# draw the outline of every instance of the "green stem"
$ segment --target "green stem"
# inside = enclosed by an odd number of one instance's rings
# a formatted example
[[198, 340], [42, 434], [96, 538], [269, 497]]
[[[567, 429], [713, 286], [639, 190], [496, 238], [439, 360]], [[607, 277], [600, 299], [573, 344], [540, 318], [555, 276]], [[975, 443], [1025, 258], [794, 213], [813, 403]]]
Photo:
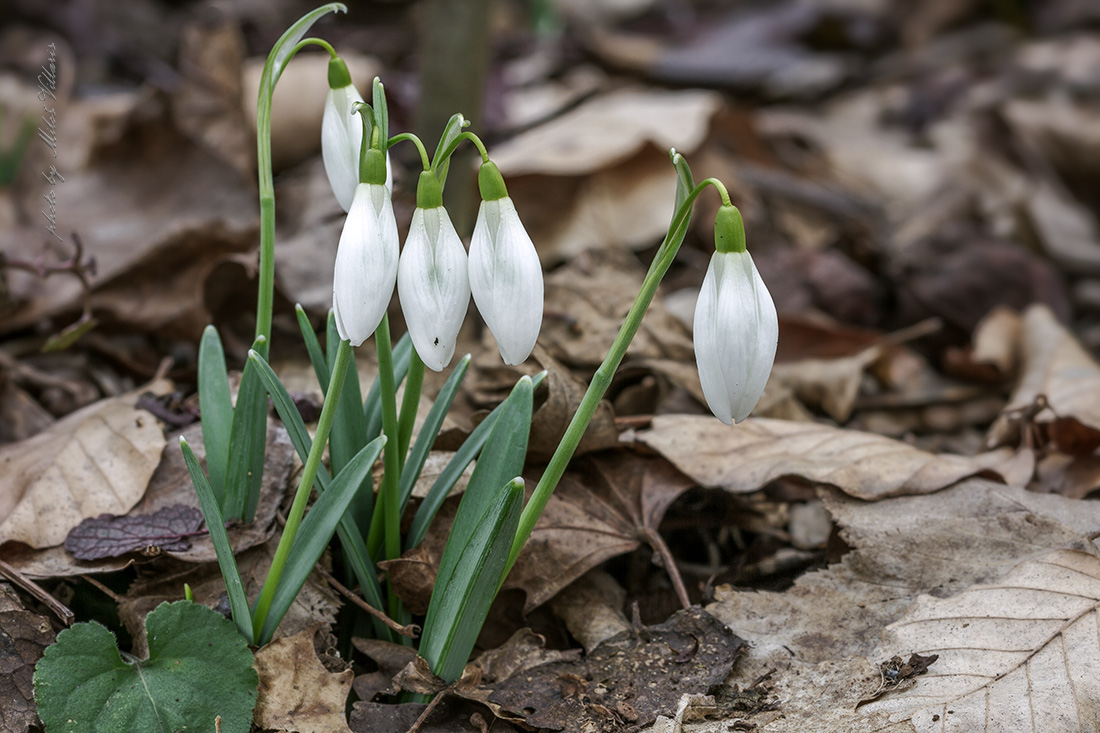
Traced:
[[443, 161], [453, 155], [460, 143], [464, 140], [470, 140], [478, 150], [483, 162], [489, 162], [490, 159], [484, 144], [477, 135], [472, 132], [464, 131], [455, 138], [441, 153], [438, 157]]
[[418, 136], [412, 133], [402, 133], [390, 138], [387, 143], [387, 149], [397, 143], [404, 141], [410, 141], [414, 143], [418, 150], [421, 158], [424, 170], [431, 170], [431, 162], [423, 143]]
[[313, 442], [281, 537], [253, 614], [253, 629], [263, 629], [275, 593], [305, 511], [334, 419], [339, 397], [352, 356], [352, 348], [349, 341], [340, 341], [331, 377], [329, 390], [323, 405]]
[[647, 309], [686, 235], [692, 207], [695, 200], [708, 185], [716, 185], [721, 193], [726, 190], [716, 179], [710, 178], [701, 182], [690, 192], [676, 212], [670, 226], [627, 316], [605, 358], [595, 374], [563, 437], [521, 514], [517, 531], [502, 580], [511, 569], [527, 541], [582, 438], [594, 414], [641, 323]]
[[398, 421], [398, 436], [400, 443], [398, 454], [400, 458], [402, 471], [407, 456], [419, 404], [425, 372], [425, 365], [414, 349], [410, 358], [410, 362], [405, 384], [405, 389]]
[[309, 45], [316, 45], [322, 47], [329, 53], [331, 58], [338, 58], [337, 54], [332, 46], [321, 38], [311, 37], [302, 40], [294, 46], [291, 53], [291, 57], [304, 48]]
[[385, 559], [399, 558], [401, 552], [399, 483], [400, 463], [398, 422], [396, 400], [396, 389], [388, 319], [387, 315], [382, 320], [375, 335], [378, 357], [382, 405], [383, 432], [388, 440], [384, 456], [384, 473], [380, 494], [384, 516], [384, 531]]

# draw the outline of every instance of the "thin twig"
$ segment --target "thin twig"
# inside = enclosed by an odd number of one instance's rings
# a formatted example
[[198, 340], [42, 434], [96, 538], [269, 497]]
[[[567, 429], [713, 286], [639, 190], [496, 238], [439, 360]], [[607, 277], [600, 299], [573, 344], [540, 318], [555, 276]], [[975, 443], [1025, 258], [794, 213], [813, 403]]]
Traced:
[[444, 699], [450, 688], [441, 691], [430, 701], [425, 709], [407, 732], [408, 733], [417, 733], [421, 727], [442, 701]]
[[125, 599], [117, 594], [95, 578], [89, 575], [80, 575], [81, 578], [93, 586], [112, 599], [117, 604], [121, 604]]
[[389, 628], [402, 636], [417, 638], [421, 628], [414, 623], [403, 627], [383, 612], [375, 608], [343, 585], [318, 563], [314, 569], [338, 592], [366, 612], [378, 619]]
[[674, 559], [667, 545], [659, 533], [646, 526], [639, 531], [638, 536], [649, 544], [652, 549], [660, 556], [683, 608], [688, 610], [691, 605], [684, 582]]
[[71, 626], [75, 619], [73, 612], [36, 583], [5, 562], [0, 559], [0, 575], [4, 576], [45, 605], [67, 626]]

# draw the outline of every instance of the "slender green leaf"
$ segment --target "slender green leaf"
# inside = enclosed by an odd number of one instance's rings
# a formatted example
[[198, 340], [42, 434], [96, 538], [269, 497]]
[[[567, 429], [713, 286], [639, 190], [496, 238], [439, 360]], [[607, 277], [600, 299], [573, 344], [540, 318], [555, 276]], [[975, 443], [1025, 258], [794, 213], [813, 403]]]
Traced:
[[303, 307], [299, 303], [296, 307], [296, 316], [302, 336], [323, 395], [328, 392], [330, 374], [329, 367], [314, 330]]
[[225, 584], [234, 621], [241, 632], [250, 643], [254, 641], [253, 631], [249, 606], [240, 575], [224, 524], [222, 515], [209, 483], [193, 451], [181, 435], [180, 442], [186, 465], [197, 495]]
[[[265, 389], [254, 362], [249, 360], [245, 365], [240, 382], [230, 437], [225, 491], [221, 504], [224, 517], [250, 522], [254, 516], [262, 482], [266, 445], [268, 400]], [[262, 347], [266, 340], [259, 336], [253, 346], [253, 350], [264, 354]]]
[[412, 493], [413, 488], [447, 414], [466, 374], [472, 357], [468, 353], [458, 363], [437, 396], [433, 405], [423, 423], [402, 471], [399, 487], [400, 509], [402, 515]]
[[465, 127], [469, 126], [470, 121], [465, 119], [462, 114], [456, 113], [450, 118], [441, 135], [431, 166], [441, 185], [445, 184], [446, 178], [448, 173], [452, 150], [448, 154], [448, 150], [462, 132]]
[[368, 441], [366, 419], [361, 407], [362, 399], [358, 373], [353, 354], [351, 364], [348, 369], [340, 393], [330, 437], [330, 456], [333, 472], [337, 474]]
[[[464, 493], [444, 549], [436, 579], [436, 588], [446, 588], [451, 581], [466, 547], [490, 505], [496, 500], [502, 486], [522, 472], [526, 452], [532, 412], [532, 380], [525, 376], [518, 381], [506, 403], [508, 408], [502, 410], [479, 456], [473, 473]], [[430, 606], [425, 623], [425, 629], [436, 623]]]
[[515, 478], [500, 489], [473, 528], [457, 559], [453, 575], [444, 585], [437, 584], [432, 596], [423, 632], [419, 653], [429, 664], [434, 673], [449, 683], [459, 678], [483, 625], [501, 580], [518, 523], [524, 495], [522, 478]]
[[673, 212], [677, 212], [695, 186], [692, 172], [685, 158], [674, 149], [670, 149], [670, 155], [677, 174], [677, 185]]
[[295, 47], [302, 39], [312, 26], [322, 17], [330, 13], [347, 12], [347, 7], [342, 3], [335, 2], [327, 4], [309, 12], [288, 28], [274, 45], [262, 72], [259, 91], [261, 97], [267, 94], [269, 98]]
[[[363, 404], [363, 410], [366, 417], [367, 425], [366, 433], [369, 438], [377, 437], [381, 432], [382, 428], [381, 394], [381, 382], [376, 378]], [[408, 373], [412, 350], [411, 337], [407, 331], [393, 348], [394, 370], [394, 385], [400, 385]]]
[[[344, 552], [345, 561], [351, 568], [368, 603], [378, 609], [383, 609], [381, 589], [371, 560], [358, 528], [350, 514], [345, 513], [337, 529]], [[312, 445], [312, 439], [291, 397], [270, 366], [258, 353], [250, 352], [250, 359], [256, 359], [262, 378], [293, 445], [301, 460], [305, 463]], [[332, 480], [324, 465], [318, 467], [317, 480], [320, 494], [327, 491]], [[388, 628], [373, 618], [376, 634], [381, 638], [389, 638], [392, 634]]]
[[375, 123], [379, 129], [380, 147], [383, 153], [387, 151], [389, 134], [389, 124], [388, 107], [385, 95], [384, 86], [378, 77], [375, 77], [372, 84], [372, 100]]
[[[406, 539], [406, 550], [411, 549], [422, 542], [432, 521], [446, 498], [462, 473], [481, 449], [501, 413], [512, 409], [510, 401], [514, 399], [511, 394], [489, 414], [471, 433], [440, 474], [419, 506], [414, 518]], [[532, 378], [532, 387], [537, 388], [547, 376], [545, 370]]]
[[292, 547], [288, 561], [278, 582], [258, 644], [264, 644], [269, 640], [331, 539], [356, 491], [378, 457], [386, 441], [385, 436], [380, 436], [362, 449], [333, 480], [328, 489], [321, 494], [304, 518]]
[[225, 356], [216, 328], [210, 324], [204, 330], [200, 344], [198, 363], [198, 391], [200, 410], [202, 418], [201, 426], [211, 486], [219, 503], [224, 499], [229, 451], [234, 412], [230, 393]]

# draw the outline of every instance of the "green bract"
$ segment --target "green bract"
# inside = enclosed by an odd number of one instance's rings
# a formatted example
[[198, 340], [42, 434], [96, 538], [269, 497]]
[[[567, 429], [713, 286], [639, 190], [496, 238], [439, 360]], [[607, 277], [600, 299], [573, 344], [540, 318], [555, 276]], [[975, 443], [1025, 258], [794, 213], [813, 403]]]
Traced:
[[254, 657], [232, 623], [204, 606], [183, 601], [162, 604], [146, 618], [149, 659], [122, 658], [111, 632], [98, 623], [79, 623], [61, 632], [35, 668], [34, 687], [38, 711], [48, 733], [115, 733], [122, 731], [172, 732], [177, 731], [213, 731], [215, 719], [219, 717], [221, 733], [248, 733], [257, 696], [258, 676], [252, 666]]

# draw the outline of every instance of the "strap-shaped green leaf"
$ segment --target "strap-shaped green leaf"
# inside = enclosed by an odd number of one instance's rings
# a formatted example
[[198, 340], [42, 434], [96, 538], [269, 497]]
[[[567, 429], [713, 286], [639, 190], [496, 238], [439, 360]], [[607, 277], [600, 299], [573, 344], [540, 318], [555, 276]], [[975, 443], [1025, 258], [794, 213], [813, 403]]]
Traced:
[[[522, 473], [531, 421], [533, 397], [532, 379], [525, 376], [518, 381], [509, 397], [501, 406], [508, 405], [500, 413], [479, 456], [473, 473], [464, 493], [442, 556], [436, 579], [436, 589], [447, 588], [460, 562], [461, 557], [490, 505], [495, 502], [502, 486], [514, 477]], [[433, 607], [438, 611], [438, 606], [430, 606], [425, 622], [425, 630], [440, 622], [433, 615]]]
[[[267, 394], [254, 363], [249, 359], [243, 370], [234, 411], [230, 438], [225, 490], [221, 505], [224, 518], [230, 519], [242, 519], [247, 522], [251, 522], [256, 510], [263, 476], [267, 431]], [[264, 337], [258, 337], [252, 349], [263, 354]]]
[[224, 351], [215, 326], [209, 325], [204, 330], [200, 344], [198, 363], [198, 391], [203, 439], [212, 490], [219, 504], [224, 496], [234, 410], [231, 399]]
[[329, 542], [355, 493], [380, 453], [387, 439], [381, 435], [362, 449], [332, 481], [328, 489], [321, 494], [304, 518], [292, 547], [288, 561], [278, 582], [264, 626], [257, 643], [262, 645], [269, 640]]
[[402, 471], [399, 487], [400, 509], [402, 515], [428, 455], [467, 371], [471, 360], [471, 355], [467, 354], [458, 363], [440, 391], [422, 425], [419, 433]]
[[303, 307], [298, 303], [295, 308], [297, 321], [322, 393], [327, 393], [329, 384], [330, 373], [329, 366], [314, 330]]
[[458, 679], [472, 650], [496, 594], [518, 523], [524, 495], [522, 479], [516, 477], [499, 490], [473, 528], [465, 544], [457, 555], [457, 562], [450, 580], [444, 585], [437, 584], [432, 596], [419, 651], [436, 675], [451, 683]]
[[[440, 474], [419, 506], [412, 523], [406, 539], [406, 550], [411, 549], [422, 542], [432, 521], [446, 498], [462, 473], [484, 445], [501, 413], [512, 409], [510, 400], [516, 399], [512, 393], [504, 401], [491, 411], [471, 433]], [[532, 378], [532, 388], [537, 388], [547, 376], [544, 370]]]
[[196, 492], [226, 587], [233, 619], [240, 631], [250, 643], [254, 641], [252, 624], [249, 606], [240, 575], [224, 524], [222, 515], [209, 483], [193, 451], [181, 435], [180, 442], [186, 465]]
[[[344, 551], [344, 560], [352, 570], [368, 603], [378, 609], [383, 608], [381, 589], [371, 560], [359, 531], [351, 515], [346, 513], [336, 529]], [[250, 359], [255, 359], [266, 387], [293, 445], [301, 460], [305, 463], [312, 445], [312, 439], [291, 397], [268, 363], [257, 352], [249, 352]], [[317, 480], [320, 494], [326, 492], [332, 480], [324, 465], [318, 467]], [[390, 638], [393, 634], [386, 626], [373, 619], [378, 638]]]

